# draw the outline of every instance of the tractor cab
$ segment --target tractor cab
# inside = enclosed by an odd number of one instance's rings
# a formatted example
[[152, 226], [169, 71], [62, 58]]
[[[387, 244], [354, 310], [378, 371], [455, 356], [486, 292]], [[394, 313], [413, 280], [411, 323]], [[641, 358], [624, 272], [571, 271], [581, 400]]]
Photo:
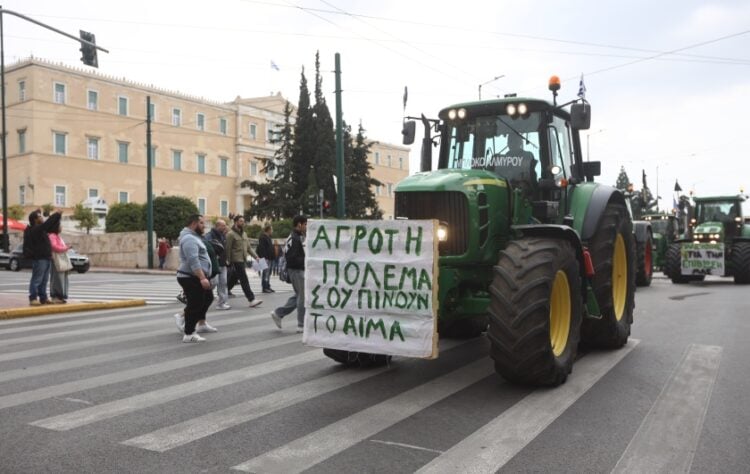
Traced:
[[693, 240], [699, 242], [719, 242], [723, 241], [731, 243], [735, 237], [740, 235], [743, 224], [742, 204], [745, 200], [744, 195], [730, 196], [695, 198], [695, 216], [691, 221]]

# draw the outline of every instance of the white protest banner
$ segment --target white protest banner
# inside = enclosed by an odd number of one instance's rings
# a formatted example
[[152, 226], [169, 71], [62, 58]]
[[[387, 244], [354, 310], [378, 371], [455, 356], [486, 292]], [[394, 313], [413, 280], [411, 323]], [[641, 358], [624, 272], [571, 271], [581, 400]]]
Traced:
[[427, 358], [437, 358], [437, 240], [435, 236], [438, 222], [431, 220], [399, 220], [377, 221], [337, 220], [309, 220], [307, 229], [305, 269], [305, 322], [303, 342], [312, 346], [360, 352]]
[[685, 243], [681, 245], [681, 271], [682, 275], [714, 275], [723, 276], [725, 273], [724, 262], [725, 258], [724, 243], [713, 244], [707, 243]]

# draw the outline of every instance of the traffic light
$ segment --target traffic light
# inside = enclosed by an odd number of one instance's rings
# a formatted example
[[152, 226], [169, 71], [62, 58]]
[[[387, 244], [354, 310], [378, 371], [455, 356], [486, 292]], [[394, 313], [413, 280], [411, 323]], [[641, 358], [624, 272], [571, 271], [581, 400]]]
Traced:
[[[98, 68], [98, 64], [97, 51], [96, 47], [90, 45], [85, 43], [81, 42], [81, 47], [79, 50], [82, 52], [81, 61], [86, 65]], [[95, 35], [86, 31], [80, 30], [80, 38], [91, 43], [95, 44]]]
[[315, 193], [310, 193], [312, 194], [308, 194], [308, 201], [307, 206], [308, 212], [307, 210], [308, 215], [312, 215], [313, 216], [317, 214], [318, 207], [317, 196]]

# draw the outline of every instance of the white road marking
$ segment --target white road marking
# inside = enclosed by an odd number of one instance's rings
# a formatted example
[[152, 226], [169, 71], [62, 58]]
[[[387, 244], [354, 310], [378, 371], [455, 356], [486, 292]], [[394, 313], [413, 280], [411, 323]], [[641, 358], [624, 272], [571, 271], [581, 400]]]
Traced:
[[486, 357], [377, 404], [312, 433], [236, 466], [232, 469], [248, 472], [294, 473], [303, 471], [327, 459], [437, 402], [466, 388], [493, 374], [491, 361]]
[[565, 384], [556, 388], [536, 390], [484, 426], [420, 469], [418, 473], [444, 473], [449, 472], [466, 473], [493, 473], [497, 471], [564, 412], [603, 376], [632, 351], [639, 341], [633, 339], [624, 347], [618, 351], [590, 353], [576, 362], [573, 372]]
[[392, 446], [402, 447], [404, 448], [425, 451], [440, 454], [444, 453], [442, 451], [413, 445], [402, 443], [371, 439], [370, 442], [372, 442]]
[[617, 473], [642, 472], [690, 472], [693, 459], [719, 368], [722, 352], [722, 347], [701, 345], [690, 345], [683, 358], [642, 423], [612, 472]]

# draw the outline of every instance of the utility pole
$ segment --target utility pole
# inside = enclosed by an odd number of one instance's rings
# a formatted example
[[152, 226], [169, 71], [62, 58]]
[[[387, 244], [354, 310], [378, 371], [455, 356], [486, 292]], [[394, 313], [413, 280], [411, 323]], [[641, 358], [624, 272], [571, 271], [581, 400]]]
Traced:
[[336, 116], [336, 149], [337, 171], [337, 183], [338, 187], [337, 200], [337, 216], [340, 220], [345, 218], [345, 193], [344, 160], [343, 128], [342, 121], [342, 113], [340, 54], [336, 52], [335, 57], [335, 78]]
[[100, 50], [108, 53], [109, 51], [96, 45], [93, 41], [94, 36], [88, 32], [81, 31], [81, 37], [79, 38], [21, 14], [5, 9], [0, 6], [0, 85], [2, 89], [0, 102], [2, 121], [2, 171], [3, 175], [2, 184], [2, 210], [3, 216], [2, 251], [9, 252], [9, 245], [7, 215], [7, 160], [6, 137], [6, 98], [4, 52], [4, 45], [3, 22], [4, 14], [9, 14], [28, 21], [67, 37], [78, 41], [81, 45], [81, 50], [83, 54], [82, 60], [84, 64], [96, 66], [96, 50]]
[[146, 165], [147, 171], [147, 220], [147, 250], [148, 268], [153, 270], [154, 243], [152, 238], [153, 230], [153, 218], [152, 165], [153, 155], [152, 157], [151, 126], [151, 99], [149, 94], [147, 97], [147, 108], [146, 112], [147, 118], [146, 124], [147, 134], [146, 138], [147, 152], [147, 161]]

